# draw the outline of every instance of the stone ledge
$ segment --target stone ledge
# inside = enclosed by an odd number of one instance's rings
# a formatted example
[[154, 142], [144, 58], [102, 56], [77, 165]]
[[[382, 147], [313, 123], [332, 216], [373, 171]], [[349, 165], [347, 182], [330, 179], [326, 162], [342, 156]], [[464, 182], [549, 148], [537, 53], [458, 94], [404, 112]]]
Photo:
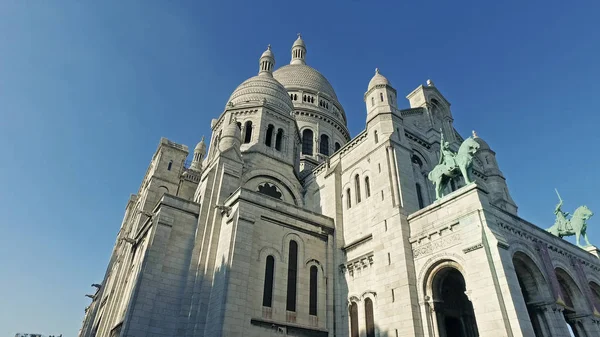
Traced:
[[320, 337], [328, 337], [328, 330], [316, 327], [312, 327], [298, 324], [286, 323], [270, 320], [258, 318], [251, 318], [251, 325], [259, 326], [265, 328], [275, 328], [282, 327], [286, 328], [288, 335], [294, 335], [294, 332], [298, 332], [302, 333], [311, 334], [311, 336]]
[[470, 193], [474, 190], [478, 190], [486, 194], [489, 193], [475, 183], [471, 183], [471, 184], [464, 186], [436, 201], [430, 205], [413, 213], [408, 216], [407, 220], [410, 221], [423, 215], [443, 207], [448, 203], [462, 196]]

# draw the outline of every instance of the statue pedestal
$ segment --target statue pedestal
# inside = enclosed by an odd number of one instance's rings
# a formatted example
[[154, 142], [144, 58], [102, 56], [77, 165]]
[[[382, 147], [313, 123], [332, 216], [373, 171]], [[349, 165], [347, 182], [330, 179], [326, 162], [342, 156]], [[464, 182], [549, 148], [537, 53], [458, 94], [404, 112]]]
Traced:
[[600, 250], [595, 246], [591, 245], [583, 248], [585, 250], [591, 254], [599, 258], [600, 258]]

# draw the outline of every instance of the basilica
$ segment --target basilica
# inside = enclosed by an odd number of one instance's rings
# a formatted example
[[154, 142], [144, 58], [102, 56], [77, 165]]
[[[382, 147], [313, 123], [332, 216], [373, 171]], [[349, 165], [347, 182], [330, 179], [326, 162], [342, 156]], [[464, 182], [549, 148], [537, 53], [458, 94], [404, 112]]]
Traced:
[[[352, 137], [348, 130], [346, 113], [328, 79], [307, 63], [307, 46], [300, 35], [291, 47], [291, 62], [277, 68], [270, 46], [259, 58], [257, 75], [242, 82], [232, 93], [221, 114], [213, 116], [210, 140], [201, 139], [191, 154], [187, 146], [162, 138], [137, 192], [129, 198], [104, 279], [97, 281], [79, 333], [79, 337], [268, 336], [407, 337], [501, 337], [600, 336], [600, 262], [598, 250], [591, 245], [579, 247], [520, 217], [493, 149], [474, 132], [465, 139], [454, 128], [450, 103], [432, 81], [419, 85], [402, 100], [388, 79], [378, 69], [365, 87], [364, 131]], [[462, 144], [469, 144], [470, 180], [459, 174], [437, 190], [431, 178], [438, 164], [458, 162]]]

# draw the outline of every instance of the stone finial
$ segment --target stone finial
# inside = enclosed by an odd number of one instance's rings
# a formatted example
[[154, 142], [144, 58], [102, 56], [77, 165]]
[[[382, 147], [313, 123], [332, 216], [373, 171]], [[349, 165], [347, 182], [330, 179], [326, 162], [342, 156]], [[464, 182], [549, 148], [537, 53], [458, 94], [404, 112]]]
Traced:
[[472, 130], [472, 134], [473, 138], [478, 138], [478, 136], [475, 130]]
[[430, 79], [428, 79], [427, 82], [427, 86], [432, 87], [434, 86], [434, 84], [432, 80]]
[[302, 38], [301, 33], [297, 33], [297, 37], [300, 38]]
[[375, 70], [376, 75], [377, 74], [379, 74], [379, 70], [377, 67]]

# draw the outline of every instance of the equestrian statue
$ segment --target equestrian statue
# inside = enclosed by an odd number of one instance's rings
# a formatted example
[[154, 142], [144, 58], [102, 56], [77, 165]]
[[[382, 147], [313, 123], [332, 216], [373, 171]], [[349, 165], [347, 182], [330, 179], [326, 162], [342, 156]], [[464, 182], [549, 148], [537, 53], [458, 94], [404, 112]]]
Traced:
[[436, 201], [444, 196], [444, 190], [448, 183], [460, 175], [464, 178], [465, 182], [469, 184], [473, 182], [472, 173], [473, 157], [480, 147], [479, 143], [475, 141], [476, 135], [473, 131], [473, 136], [468, 138], [461, 144], [457, 153], [454, 153], [450, 148], [450, 143], [444, 140], [444, 136], [442, 130], [440, 130], [441, 134], [440, 151], [440, 158], [439, 162], [428, 175], [428, 179], [435, 184], [436, 196]]
[[576, 244], [580, 247], [585, 247], [580, 245], [580, 238], [582, 235], [588, 247], [591, 245], [588, 239], [587, 232], [587, 225], [586, 221], [590, 219], [593, 215], [593, 212], [586, 206], [581, 206], [576, 209], [570, 219], [568, 219], [569, 213], [567, 212], [563, 212], [561, 208], [564, 202], [556, 190], [559, 199], [559, 203], [555, 208], [554, 212], [556, 216], [555, 224], [546, 230], [559, 238], [576, 235]]

